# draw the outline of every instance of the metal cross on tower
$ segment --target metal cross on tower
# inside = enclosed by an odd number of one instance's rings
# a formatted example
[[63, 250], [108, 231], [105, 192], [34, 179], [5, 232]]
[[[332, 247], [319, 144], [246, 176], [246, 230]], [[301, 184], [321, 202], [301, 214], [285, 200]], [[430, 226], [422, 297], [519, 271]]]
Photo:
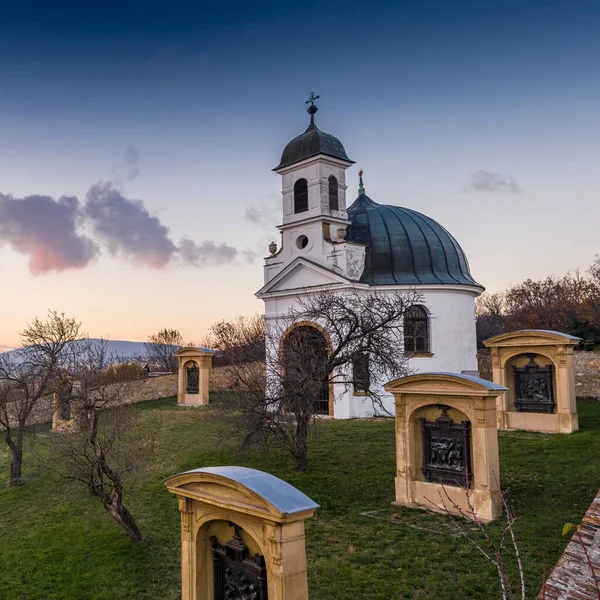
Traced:
[[315, 100], [319, 99], [321, 97], [318, 95], [315, 96], [314, 92], [311, 92], [311, 93], [308, 99], [305, 103], [306, 104], [311, 104], [311, 106], [314, 106]]

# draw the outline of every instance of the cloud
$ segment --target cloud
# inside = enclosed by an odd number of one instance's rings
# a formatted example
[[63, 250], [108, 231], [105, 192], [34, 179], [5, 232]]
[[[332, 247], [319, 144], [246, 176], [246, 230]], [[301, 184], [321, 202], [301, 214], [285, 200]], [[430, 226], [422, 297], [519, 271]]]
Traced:
[[275, 210], [264, 206], [258, 207], [251, 207], [246, 210], [245, 215], [246, 219], [254, 224], [270, 228], [277, 225], [277, 215]]
[[182, 238], [179, 243], [178, 249], [184, 263], [196, 266], [215, 265], [230, 263], [237, 257], [238, 253], [237, 249], [224, 243], [218, 244], [210, 240], [206, 240], [199, 245], [192, 240], [186, 238]]
[[[131, 144], [126, 150], [124, 162], [113, 171], [113, 181], [97, 183], [89, 188], [83, 205], [74, 197], [63, 196], [56, 200], [49, 196], [38, 195], [21, 198], [0, 194], [0, 244], [5, 241], [16, 251], [29, 257], [29, 269], [35, 275], [52, 271], [61, 271], [72, 268], [83, 268], [104, 249], [113, 255], [159, 270], [178, 260], [184, 264], [198, 267], [231, 263], [239, 256], [238, 249], [227, 244], [206, 240], [199, 244], [184, 237], [177, 245], [171, 238], [168, 227], [156, 216], [152, 216], [142, 201], [126, 198], [122, 191], [122, 182], [138, 176], [139, 150]], [[84, 226], [89, 236], [77, 231]]]
[[129, 145], [126, 150], [123, 162], [118, 166], [113, 169], [113, 176], [116, 181], [112, 183], [121, 182], [124, 180], [130, 181], [136, 178], [139, 174], [139, 163], [140, 153], [138, 148], [133, 145]]
[[152, 216], [141, 201], [127, 199], [109, 182], [104, 183], [100, 182], [91, 187], [87, 193], [84, 214], [92, 226], [95, 233], [102, 238], [112, 255], [119, 255], [153, 268], [161, 268], [167, 265], [177, 250], [176, 246], [169, 237], [169, 230], [156, 216]]
[[252, 264], [256, 262], [262, 256], [260, 252], [249, 249], [242, 250], [242, 254], [248, 264]]
[[77, 232], [77, 228], [81, 220], [80, 204], [76, 197], [63, 196], [56, 200], [50, 196], [40, 195], [33, 195], [22, 198], [15, 198], [9, 195], [0, 194], [0, 241], [5, 241], [16, 251], [28, 257], [29, 270], [35, 275], [55, 271], [59, 272], [64, 270], [85, 267], [96, 255], [98, 251], [97, 245], [88, 237]]
[[471, 174], [472, 184], [466, 187], [464, 191], [471, 192], [476, 192], [480, 191], [487, 192], [520, 193], [524, 191], [517, 182], [512, 177], [490, 172], [483, 170], [479, 170]]

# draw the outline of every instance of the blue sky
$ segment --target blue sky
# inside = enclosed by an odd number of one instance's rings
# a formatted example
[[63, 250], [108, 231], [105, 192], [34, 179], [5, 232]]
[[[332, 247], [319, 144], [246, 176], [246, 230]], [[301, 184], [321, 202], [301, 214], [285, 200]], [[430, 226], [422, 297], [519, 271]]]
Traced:
[[[55, 3], [2, 4], [0, 27], [0, 192], [5, 203], [4, 222], [0, 209], [0, 263], [6, 290], [0, 317], [0, 344], [15, 344], [24, 321], [55, 307], [81, 319], [89, 334], [140, 340], [162, 326], [179, 327], [188, 340], [199, 341], [210, 322], [262, 309], [252, 295], [262, 284], [262, 256], [276, 231], [280, 207], [280, 178], [271, 172], [285, 144], [307, 126], [304, 101], [312, 90], [321, 95], [317, 124], [341, 139], [356, 165], [349, 174], [350, 183], [362, 167], [368, 194], [377, 202], [406, 206], [423, 212], [443, 224], [465, 248], [475, 278], [493, 292], [523, 280], [588, 266], [597, 252], [598, 203], [596, 178], [600, 132], [600, 3], [588, 1], [502, 0], [426, 2], [222, 3]], [[77, 197], [79, 206], [63, 202], [60, 214], [70, 213], [73, 231], [57, 229], [43, 216], [51, 201], [7, 202], [37, 195], [46, 198]], [[51, 248], [53, 233], [64, 238], [62, 259], [32, 261], [40, 235]], [[140, 225], [139, 246], [123, 245], [118, 226]], [[182, 315], [175, 304], [186, 293], [197, 299], [197, 310]], [[106, 207], [115, 203], [130, 215], [121, 223], [108, 220]], [[150, 258], [147, 231], [155, 231], [161, 246]], [[79, 220], [79, 208], [86, 208], [87, 221]], [[194, 243], [183, 253], [181, 238]], [[265, 218], [247, 219], [248, 210]]]

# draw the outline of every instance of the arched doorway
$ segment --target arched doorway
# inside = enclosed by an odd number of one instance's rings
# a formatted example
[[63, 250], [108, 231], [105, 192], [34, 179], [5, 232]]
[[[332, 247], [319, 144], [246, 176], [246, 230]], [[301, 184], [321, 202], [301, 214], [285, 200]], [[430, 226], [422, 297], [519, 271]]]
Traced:
[[310, 325], [297, 325], [286, 335], [283, 341], [283, 367], [284, 373], [283, 384], [286, 397], [297, 406], [304, 401], [312, 401], [312, 412], [315, 414], [330, 415], [330, 390], [328, 366], [329, 345], [324, 335], [317, 327]]

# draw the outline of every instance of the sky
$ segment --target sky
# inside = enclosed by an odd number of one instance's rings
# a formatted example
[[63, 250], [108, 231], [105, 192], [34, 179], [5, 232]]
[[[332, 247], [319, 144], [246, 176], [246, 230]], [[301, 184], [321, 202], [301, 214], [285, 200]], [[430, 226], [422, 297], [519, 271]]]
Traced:
[[349, 201], [361, 167], [368, 195], [377, 202], [413, 208], [435, 219], [451, 232], [466, 252], [474, 278], [494, 293], [524, 280], [586, 268], [600, 250], [597, 231], [600, 220], [597, 179], [600, 138], [600, 4], [595, 0], [422, 0], [418, 2], [177, 2], [0, 2], [0, 264], [1, 270], [0, 345], [14, 346], [25, 323], [53, 308], [79, 319], [90, 336], [140, 341], [163, 327], [178, 328], [189, 342], [199, 343], [212, 322], [262, 311], [254, 294], [263, 284], [262, 259], [281, 219], [281, 179], [273, 171], [287, 142], [307, 128], [306, 99], [312, 91], [320, 95], [317, 125], [340, 139], [354, 164], [347, 174]]

